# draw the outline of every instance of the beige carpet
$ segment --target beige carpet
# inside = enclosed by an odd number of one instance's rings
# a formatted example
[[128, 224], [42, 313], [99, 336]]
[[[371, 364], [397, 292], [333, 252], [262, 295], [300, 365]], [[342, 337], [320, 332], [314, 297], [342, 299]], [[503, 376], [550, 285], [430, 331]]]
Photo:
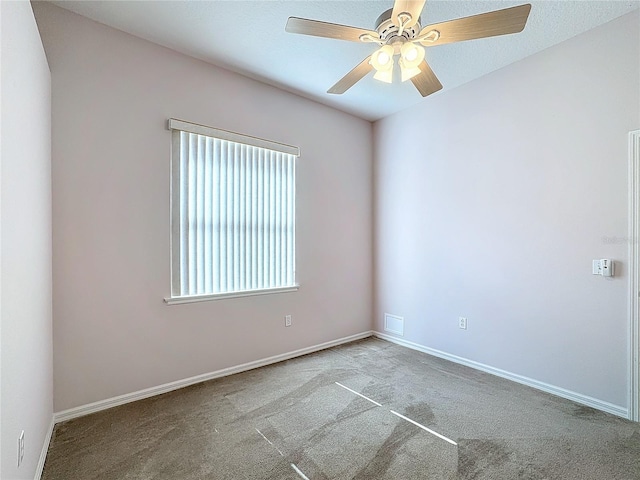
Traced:
[[208, 382], [59, 424], [55, 429], [45, 465], [43, 480], [202, 479], [444, 479], [629, 480], [640, 479], [640, 425], [530, 388], [377, 339], [371, 338], [259, 369]]

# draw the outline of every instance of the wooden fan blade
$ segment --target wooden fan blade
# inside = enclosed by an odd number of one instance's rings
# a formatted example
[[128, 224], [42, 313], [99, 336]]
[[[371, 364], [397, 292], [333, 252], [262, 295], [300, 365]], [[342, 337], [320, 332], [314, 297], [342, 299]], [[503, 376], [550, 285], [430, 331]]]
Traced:
[[421, 30], [420, 35], [425, 34], [432, 30], [437, 30], [440, 34], [438, 40], [431, 42], [427, 40], [420, 43], [425, 46], [432, 46], [488, 37], [521, 32], [524, 28], [531, 8], [530, 3], [518, 6], [504, 9], [430, 25]]
[[405, 24], [406, 28], [413, 26], [418, 20], [426, 2], [426, 0], [395, 0], [394, 6], [392, 12], [391, 19], [393, 24], [399, 26], [398, 15], [402, 13], [409, 13], [412, 19]]
[[411, 81], [423, 97], [425, 97], [443, 88], [442, 85], [431, 68], [426, 61], [423, 61], [419, 66], [421, 73], [411, 78]]
[[333, 86], [329, 89], [327, 93], [334, 94], [342, 94], [369, 73], [374, 68], [369, 62], [371, 55], [370, 55], [348, 73]]
[[370, 35], [377, 39], [379, 38], [379, 34], [375, 31], [354, 27], [295, 17], [289, 17], [285, 29], [287, 32], [349, 41], [359, 42], [362, 35]]

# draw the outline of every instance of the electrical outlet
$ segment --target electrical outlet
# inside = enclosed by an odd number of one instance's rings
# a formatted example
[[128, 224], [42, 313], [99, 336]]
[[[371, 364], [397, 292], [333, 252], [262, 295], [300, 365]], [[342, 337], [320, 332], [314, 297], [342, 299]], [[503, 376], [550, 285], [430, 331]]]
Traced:
[[22, 430], [19, 437], [18, 436], [17, 445], [17, 467], [20, 467], [23, 461], [24, 457], [24, 430]]
[[292, 319], [291, 315], [286, 315], [285, 318], [285, 327], [290, 327], [292, 324]]
[[467, 329], [467, 318], [465, 317], [459, 317], [459, 328], [462, 329]]

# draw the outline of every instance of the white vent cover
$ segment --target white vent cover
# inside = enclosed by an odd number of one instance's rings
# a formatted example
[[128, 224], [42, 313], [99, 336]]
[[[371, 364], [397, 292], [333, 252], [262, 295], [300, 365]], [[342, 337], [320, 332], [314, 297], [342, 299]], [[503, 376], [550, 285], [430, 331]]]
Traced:
[[395, 334], [403, 337], [404, 325], [404, 319], [405, 318], [385, 313], [384, 318], [384, 331]]

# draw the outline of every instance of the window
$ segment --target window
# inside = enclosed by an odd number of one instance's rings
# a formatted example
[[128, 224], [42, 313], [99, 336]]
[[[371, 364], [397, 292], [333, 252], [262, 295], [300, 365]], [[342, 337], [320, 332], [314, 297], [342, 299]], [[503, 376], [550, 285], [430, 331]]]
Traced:
[[211, 299], [298, 290], [295, 278], [295, 161], [299, 153], [299, 148], [173, 119], [169, 119], [169, 128], [172, 132], [171, 250], [172, 262], [172, 294], [166, 303], [180, 303]]

